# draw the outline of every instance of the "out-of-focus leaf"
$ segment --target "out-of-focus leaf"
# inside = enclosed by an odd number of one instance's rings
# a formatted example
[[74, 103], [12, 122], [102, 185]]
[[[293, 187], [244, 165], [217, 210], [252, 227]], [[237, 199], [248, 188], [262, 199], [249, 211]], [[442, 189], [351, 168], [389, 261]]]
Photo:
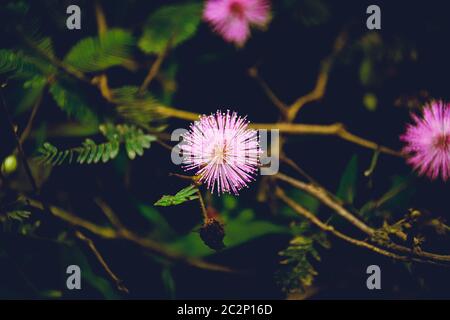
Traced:
[[39, 98], [43, 93], [47, 80], [41, 76], [36, 76], [29, 80], [24, 83], [24, 87], [21, 91], [21, 95], [17, 103], [14, 113], [16, 116], [21, 114], [25, 112], [35, 105]]
[[372, 214], [378, 211], [382, 210], [393, 211], [397, 211], [401, 212], [407, 210], [412, 197], [415, 193], [415, 187], [411, 185], [412, 179], [411, 177], [397, 176], [393, 176], [391, 186], [387, 192], [377, 199], [371, 200], [364, 204], [359, 211], [361, 215], [367, 220], [370, 219]]
[[149, 16], [143, 30], [143, 34], [139, 40], [138, 44], [141, 50], [148, 54], [157, 54], [163, 52], [170, 40], [170, 45], [174, 47], [189, 39], [195, 34], [201, 19], [202, 4], [198, 2], [192, 3], [165, 6], [160, 8]]
[[40, 73], [41, 70], [33, 63], [30, 60], [30, 59], [21, 52], [17, 52], [7, 49], [0, 49], [0, 74], [5, 73], [14, 73], [15, 76], [22, 77], [32, 77]]
[[50, 86], [49, 90], [51, 94], [58, 106], [70, 116], [82, 122], [91, 123], [97, 123], [97, 118], [95, 114], [89, 106], [83, 96], [74, 88], [69, 85], [60, 83], [61, 82], [56, 82], [51, 85]]
[[162, 280], [166, 291], [171, 299], [174, 299], [175, 297], [175, 289], [176, 291], [175, 281], [173, 277], [173, 275], [170, 268], [168, 267], [164, 267], [161, 274]]
[[374, 80], [374, 64], [371, 58], [367, 57], [360, 63], [359, 75], [360, 81], [362, 85], [367, 86], [373, 84]]
[[76, 44], [65, 57], [64, 62], [73, 67], [83, 72], [91, 72], [103, 70], [115, 66], [123, 64], [130, 60], [131, 50], [135, 44], [135, 40], [131, 33], [121, 29], [111, 29], [101, 36], [99, 37], [90, 37], [83, 39]]
[[285, 0], [286, 5], [289, 6], [294, 7], [294, 13], [300, 20], [305, 26], [311, 27], [319, 25], [325, 23], [329, 18], [331, 14], [328, 6], [325, 1], [321, 0], [306, 0], [299, 2], [300, 1]]
[[352, 204], [354, 200], [356, 193], [356, 187], [358, 175], [358, 159], [356, 155], [354, 155], [349, 162], [346, 167], [341, 178], [338, 190], [337, 191], [336, 196], [345, 202], [345, 203]]
[[139, 94], [139, 88], [135, 86], [125, 86], [111, 90], [114, 103], [117, 104], [116, 110], [121, 117], [128, 122], [133, 123], [141, 127], [148, 129], [155, 129], [154, 127], [161, 126], [161, 121], [164, 117], [157, 111], [159, 107], [164, 106], [153, 95], [148, 92], [144, 94]]
[[[320, 201], [318, 199], [303, 191], [298, 189], [291, 189], [287, 191], [290, 198], [291, 198], [313, 213], [317, 213], [319, 209], [320, 205]], [[284, 206], [281, 212], [289, 217], [296, 218], [300, 216], [288, 206]]]
[[[272, 222], [255, 219], [253, 210], [249, 209], [245, 209], [235, 218], [229, 218], [229, 220], [225, 221], [225, 236], [224, 241], [226, 249], [238, 246], [252, 240], [271, 234], [287, 234], [291, 232], [287, 227], [274, 224]], [[173, 249], [191, 256], [199, 257], [209, 255], [216, 252], [205, 245], [202, 241], [197, 233], [192, 232], [184, 237], [182, 237], [170, 245]]]
[[17, 210], [9, 212], [6, 214], [7, 218], [15, 220], [21, 221], [21, 222], [30, 217], [31, 213], [30, 211], [22, 210]]
[[59, 290], [44, 290], [40, 292], [40, 295], [45, 298], [56, 299], [61, 298], [63, 296], [63, 292]]
[[174, 231], [160, 212], [154, 208], [150, 206], [141, 203], [136, 204], [138, 209], [142, 216], [143, 216], [152, 224], [154, 228], [160, 236], [159, 238], [166, 238], [166, 239], [171, 237], [175, 234]]
[[375, 111], [377, 107], [378, 101], [377, 102], [377, 97], [375, 94], [371, 93], [366, 93], [363, 98], [363, 103], [366, 109], [370, 111]]
[[236, 208], [238, 204], [238, 203], [237, 199], [233, 196], [228, 194], [224, 194], [222, 197], [223, 205], [225, 210], [232, 210]]

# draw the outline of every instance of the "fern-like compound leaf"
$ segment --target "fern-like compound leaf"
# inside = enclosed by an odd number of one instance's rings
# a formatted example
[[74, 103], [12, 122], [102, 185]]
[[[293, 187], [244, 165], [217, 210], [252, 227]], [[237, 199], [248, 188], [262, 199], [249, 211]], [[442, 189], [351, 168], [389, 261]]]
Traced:
[[169, 206], [176, 205], [189, 201], [193, 200], [198, 199], [198, 194], [197, 196], [198, 189], [195, 185], [191, 185], [179, 191], [177, 194], [173, 195], [163, 195], [161, 199], [154, 203], [155, 206]]

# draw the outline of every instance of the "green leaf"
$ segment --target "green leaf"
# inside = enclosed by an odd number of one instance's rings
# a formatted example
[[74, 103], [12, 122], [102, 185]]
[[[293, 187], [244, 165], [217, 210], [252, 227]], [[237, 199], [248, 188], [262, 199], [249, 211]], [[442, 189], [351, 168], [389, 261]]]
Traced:
[[67, 162], [71, 164], [74, 159], [77, 163], [82, 164], [86, 163], [89, 164], [102, 162], [104, 163], [116, 158], [119, 152], [121, 143], [125, 144], [125, 147], [129, 158], [133, 160], [137, 155], [142, 156], [145, 149], [150, 148], [151, 142], [157, 139], [155, 136], [146, 134], [140, 129], [134, 126], [124, 125], [114, 125], [109, 123], [107, 124], [102, 124], [99, 128], [102, 134], [106, 137], [108, 141], [104, 143], [98, 144], [89, 138], [84, 141], [81, 146], [61, 151], [51, 144], [47, 142], [38, 150], [40, 163], [49, 164], [53, 166], [60, 165]]
[[171, 5], [162, 7], [149, 16], [144, 26], [143, 34], [138, 43], [141, 50], [148, 54], [157, 54], [163, 52], [170, 40], [171, 47], [174, 47], [191, 38], [196, 32], [201, 20], [202, 3], [187, 3], [189, 4]]
[[354, 155], [349, 162], [346, 167], [341, 178], [338, 190], [336, 196], [348, 204], [352, 204], [354, 200], [356, 193], [356, 186], [358, 175], [358, 159], [356, 155]]
[[130, 56], [132, 49], [135, 44], [135, 40], [131, 33], [120, 29], [111, 29], [100, 37], [90, 37], [80, 40], [69, 52], [64, 59], [64, 62], [73, 67], [83, 72], [93, 72], [107, 69], [114, 66], [121, 65], [130, 60]]
[[95, 114], [87, 104], [83, 96], [74, 88], [69, 84], [58, 82], [54, 82], [56, 83], [51, 84], [49, 90], [53, 98], [58, 106], [70, 116], [68, 117], [73, 117], [78, 120], [84, 123], [88, 123], [97, 122], [97, 118]]
[[198, 195], [196, 193], [198, 192], [198, 188], [193, 185], [191, 185], [181, 190], [176, 194], [172, 196], [173, 195], [165, 195], [160, 199], [156, 202], [153, 204], [156, 206], [167, 206], [178, 205], [187, 201], [198, 199]]

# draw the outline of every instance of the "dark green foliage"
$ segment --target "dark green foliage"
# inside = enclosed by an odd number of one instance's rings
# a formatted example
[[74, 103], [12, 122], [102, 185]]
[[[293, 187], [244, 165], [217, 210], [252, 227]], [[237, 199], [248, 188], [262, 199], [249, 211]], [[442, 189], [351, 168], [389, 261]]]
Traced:
[[202, 3], [198, 2], [185, 4], [165, 6], [150, 15], [144, 27], [143, 34], [138, 43], [141, 50], [148, 54], [155, 54], [163, 52], [170, 40], [171, 47], [174, 47], [194, 36], [201, 19]]
[[152, 141], [156, 140], [155, 136], [144, 134], [142, 130], [133, 126], [125, 125], [118, 125], [114, 126], [110, 124], [100, 126], [100, 130], [109, 141], [99, 144], [90, 139], [86, 139], [81, 146], [65, 150], [60, 150], [48, 142], [43, 145], [39, 150], [39, 159], [42, 163], [49, 164], [53, 166], [57, 166], [66, 163], [71, 163], [75, 162], [81, 164], [87, 163], [87, 164], [103, 162], [104, 163], [115, 158], [118, 154], [120, 149], [120, 145], [124, 143], [127, 154], [130, 159], [134, 159], [137, 155], [142, 156], [145, 149], [149, 148]]
[[120, 29], [111, 29], [101, 36], [99, 37], [90, 37], [80, 40], [69, 52], [64, 59], [64, 62], [73, 67], [83, 72], [92, 72], [104, 70], [111, 67], [123, 64], [129, 60], [132, 49], [135, 44], [135, 40], [131, 33]]
[[196, 188], [193, 184], [181, 190], [176, 194], [172, 196], [173, 195], [165, 195], [153, 205], [157, 206], [168, 206], [177, 205], [191, 200], [198, 199], [198, 195], [195, 194], [198, 192], [197, 186]]

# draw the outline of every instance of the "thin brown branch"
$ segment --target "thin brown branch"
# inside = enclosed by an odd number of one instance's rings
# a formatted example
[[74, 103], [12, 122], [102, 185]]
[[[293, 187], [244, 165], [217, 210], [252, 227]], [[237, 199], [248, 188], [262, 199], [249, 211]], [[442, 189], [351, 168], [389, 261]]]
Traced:
[[299, 174], [306, 179], [311, 183], [315, 185], [320, 186], [320, 184], [311, 176], [296, 163], [292, 159], [288, 157], [284, 154], [284, 153], [280, 155], [280, 161], [284, 162], [285, 163], [293, 169]]
[[339, 215], [359, 229], [370, 236], [374, 236], [375, 230], [368, 226], [348, 211], [333, 199], [329, 195], [327, 191], [316, 185], [308, 184], [293, 178], [281, 173], [277, 173], [279, 174], [274, 175], [275, 178], [286, 182], [295, 187], [306, 192], [319, 200], [324, 204], [334, 211]]
[[101, 94], [108, 102], [112, 102], [113, 100], [113, 96], [108, 84], [108, 79], [106, 74], [102, 74], [95, 77], [91, 80], [91, 84], [96, 85], [98, 88]]
[[173, 147], [161, 140], [161, 138], [158, 138], [155, 142], [162, 146], [164, 148], [169, 151], [172, 151]]
[[118, 230], [124, 229], [124, 227], [117, 216], [112, 209], [106, 202], [99, 198], [95, 198], [94, 201], [100, 208], [104, 214], [111, 224], [113, 226]]
[[[346, 129], [342, 123], [336, 123], [328, 125], [304, 124], [280, 123], [250, 123], [249, 127], [257, 130], [261, 129], [270, 130], [274, 129], [286, 134], [311, 135], [322, 135], [335, 136], [365, 148], [373, 150], [378, 150], [383, 153], [399, 157], [404, 157], [400, 152], [378, 144], [372, 141], [362, 138], [351, 133]], [[155, 111], [163, 116], [176, 118], [191, 121], [195, 121], [199, 119], [199, 114], [164, 106], [158, 106]]]
[[125, 293], [129, 293], [129, 292], [128, 288], [124, 285], [123, 281], [116, 276], [116, 275], [105, 261], [103, 257], [98, 250], [92, 240], [86, 236], [81, 232], [77, 230], [75, 233], [76, 237], [80, 239], [82, 241], [86, 243], [89, 248], [93, 253], [108, 275], [114, 282], [119, 290], [125, 292]]
[[273, 124], [250, 124], [250, 127], [256, 129], [264, 129], [268, 130], [273, 129], [277, 129], [282, 133], [288, 134], [311, 135], [324, 135], [335, 136], [365, 148], [373, 150], [378, 150], [383, 153], [398, 157], [402, 157], [401, 152], [392, 149], [378, 144], [374, 142], [358, 136], [349, 132], [342, 123], [336, 123], [328, 125], [302, 124], [280, 123]]
[[288, 106], [276, 96], [276, 95], [266, 82], [259, 74], [257, 67], [253, 67], [249, 69], [249, 75], [257, 81], [257, 82], [261, 87], [266, 95], [271, 101], [279, 110], [283, 116], [286, 116], [286, 114], [288, 110]]
[[332, 64], [334, 63], [335, 58], [345, 45], [347, 38], [347, 33], [345, 30], [340, 33], [336, 39], [334, 44], [332, 53], [321, 62], [321, 66], [316, 81], [315, 86], [312, 91], [300, 97], [288, 108], [287, 117], [287, 122], [293, 122], [301, 108], [308, 103], [322, 99], [325, 93], [326, 87], [327, 85]]
[[[292, 134], [317, 135], [328, 135], [335, 136], [363, 147], [374, 150], [380, 149], [380, 152], [400, 157], [403, 155], [400, 152], [378, 144], [369, 140], [357, 136], [349, 132], [345, 129], [344, 125], [340, 123], [336, 123], [328, 125], [302, 124], [282, 123], [252, 123], [248, 126], [254, 129], [264, 129], [268, 130], [275, 129], [279, 130], [281, 133]], [[159, 106], [156, 111], [160, 114], [164, 116], [177, 118], [190, 121], [197, 121], [200, 115], [192, 112], [189, 112], [163, 106]]]
[[306, 104], [315, 101], [320, 100], [324, 95], [329, 76], [328, 73], [329, 67], [325, 68], [322, 68], [318, 75], [314, 89], [306, 95], [302, 96], [295, 101], [289, 108], [287, 115], [287, 119], [291, 122], [293, 121], [301, 108]]
[[[284, 181], [301, 190], [305, 191], [319, 200], [343, 218], [352, 224], [367, 235], [374, 241], [387, 248], [403, 253], [423, 259], [432, 260], [436, 262], [450, 262], [450, 255], [437, 254], [425, 251], [417, 251], [395, 243], [388, 239], [380, 239], [377, 235], [377, 230], [370, 227], [360, 220], [340, 204], [330, 197], [327, 191], [316, 186], [305, 183], [280, 173], [274, 176], [274, 177], [280, 180]], [[407, 235], [403, 231], [398, 231], [394, 234], [404, 241], [407, 239]]]
[[324, 223], [308, 210], [287, 196], [281, 188], [276, 188], [276, 196], [280, 199], [291, 208], [298, 214], [305, 218], [318, 227], [322, 230], [328, 232], [341, 239], [356, 246], [368, 249], [376, 253], [398, 260], [407, 262], [410, 261], [418, 262], [422, 263], [426, 263], [443, 266], [444, 264], [431, 260], [422, 259], [410, 256], [401, 255], [384, 249], [364, 241], [353, 238], [337, 230], [332, 226]]
[[[212, 271], [225, 272], [237, 272], [229, 267], [207, 262], [201, 259], [189, 257], [172, 250], [165, 245], [148, 238], [142, 237], [125, 228], [117, 230], [110, 227], [100, 226], [79, 217], [61, 208], [54, 206], [49, 206], [48, 211], [55, 216], [68, 223], [74, 226], [82, 228], [104, 239], [120, 239], [129, 241], [149, 251], [168, 259], [185, 263], [191, 266]], [[44, 211], [44, 205], [39, 201], [28, 198], [27, 200], [29, 205]]]
[[23, 144], [30, 134], [32, 130], [33, 124], [36, 117], [38, 111], [41, 105], [43, 97], [43, 94], [41, 93], [34, 104], [29, 118], [27, 122], [27, 124], [25, 128], [22, 132], [19, 139], [20, 144], [24, 145]]
[[172, 44], [173, 36], [171, 38], [162, 52], [158, 54], [157, 58], [153, 64], [151, 66], [148, 73], [141, 86], [139, 89], [138, 94], [141, 95], [145, 93], [153, 79], [155, 78], [159, 71], [165, 58], [170, 50]]
[[108, 28], [104, 11], [99, 1], [100, 0], [96, 0], [95, 3], [95, 11], [97, 26], [99, 36], [100, 36], [104, 35], [107, 31]]

